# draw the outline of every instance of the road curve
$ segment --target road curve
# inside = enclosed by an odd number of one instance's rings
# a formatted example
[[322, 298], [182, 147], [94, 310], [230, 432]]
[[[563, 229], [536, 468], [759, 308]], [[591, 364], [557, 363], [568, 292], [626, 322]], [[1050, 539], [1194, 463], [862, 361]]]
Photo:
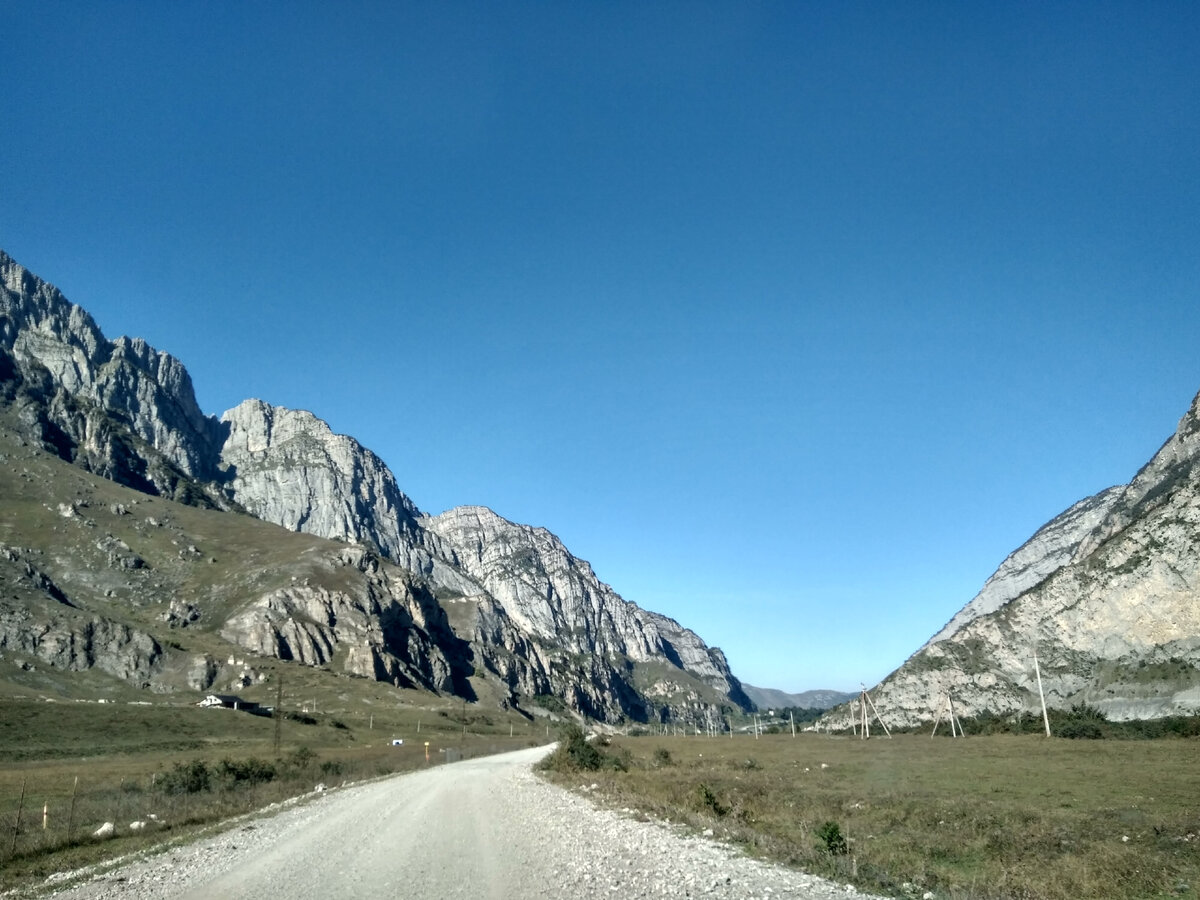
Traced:
[[828, 900], [855, 894], [854, 889], [746, 858], [723, 845], [597, 807], [584, 797], [541, 781], [529, 769], [547, 748], [534, 749], [465, 761], [327, 793], [271, 817], [250, 820], [222, 834], [115, 869], [52, 895], [59, 900], [159, 900], [163, 898], [254, 900], [281, 897], [297, 900], [340, 898], [657, 898], [684, 897], [741, 898], [789, 897]]

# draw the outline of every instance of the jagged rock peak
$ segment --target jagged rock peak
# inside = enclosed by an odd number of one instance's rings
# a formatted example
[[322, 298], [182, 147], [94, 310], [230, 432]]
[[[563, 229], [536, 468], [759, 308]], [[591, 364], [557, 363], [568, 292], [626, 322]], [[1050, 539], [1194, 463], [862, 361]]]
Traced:
[[698, 635], [668, 617], [645, 610], [622, 597], [598, 579], [589, 563], [573, 556], [555, 535], [545, 528], [516, 524], [483, 507], [471, 506], [452, 509], [435, 517], [420, 520], [426, 529], [440, 538], [439, 552], [473, 578], [480, 582], [521, 630], [541, 640], [560, 645], [575, 653], [607, 659], [627, 658], [636, 662], [664, 661], [694, 675], [745, 708], [751, 707], [720, 649], [708, 647]]
[[89, 379], [87, 373], [102, 361], [101, 350], [108, 345], [94, 319], [82, 308], [66, 299], [59, 289], [39, 278], [0, 250], [0, 281], [4, 285], [0, 295], [0, 335], [5, 347], [11, 349], [23, 335], [34, 346], [51, 341], [62, 346], [61, 350], [43, 363], [68, 390], [76, 390]]
[[420, 511], [396, 484], [394, 476], [382, 460], [351, 437], [334, 433], [328, 424], [310, 412], [274, 406], [253, 398], [224, 413], [221, 420], [228, 430], [220, 458], [227, 470], [233, 494], [239, 503], [259, 517], [293, 530], [334, 538], [373, 543], [392, 559], [404, 560], [412, 543], [411, 533]]
[[[190, 377], [181, 362], [167, 353], [155, 350], [140, 338], [119, 338], [113, 342], [107, 341], [91, 315], [66, 299], [58, 289], [37, 277], [0, 250], [0, 349], [10, 352], [21, 375], [34, 382], [38, 368], [50, 373], [53, 385], [71, 397], [113, 417], [185, 474], [205, 481], [214, 478], [218, 429], [216, 420], [201, 413]], [[71, 420], [61, 409], [55, 409], [56, 424], [82, 444], [89, 438], [88, 429]]]
[[1198, 393], [1171, 436], [1151, 459], [1115, 497], [1102, 522], [1077, 548], [1074, 558], [1082, 559], [1099, 547], [1102, 543], [1120, 532], [1137, 518], [1146, 514], [1165, 502], [1171, 490], [1181, 482], [1197, 480], [1197, 462], [1200, 458], [1200, 393]]

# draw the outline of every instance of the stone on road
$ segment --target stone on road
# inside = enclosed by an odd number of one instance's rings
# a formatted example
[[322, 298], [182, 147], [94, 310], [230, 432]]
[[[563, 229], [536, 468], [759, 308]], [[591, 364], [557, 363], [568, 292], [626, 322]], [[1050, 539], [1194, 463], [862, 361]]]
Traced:
[[325, 900], [329, 898], [738, 898], [786, 897], [827, 900], [855, 895], [855, 889], [744, 857], [733, 848], [593, 805], [588, 799], [542, 781], [531, 770], [531, 764], [547, 752], [545, 747], [460, 762], [331, 792], [270, 817], [254, 819], [221, 834], [113, 870], [53, 895], [60, 900], [158, 900], [164, 898]]

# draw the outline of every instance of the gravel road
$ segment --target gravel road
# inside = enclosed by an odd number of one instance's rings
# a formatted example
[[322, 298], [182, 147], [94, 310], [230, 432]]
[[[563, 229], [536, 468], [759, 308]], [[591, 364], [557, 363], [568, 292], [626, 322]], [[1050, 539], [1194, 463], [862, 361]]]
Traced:
[[807, 898], [813, 900], [865, 896], [848, 887], [752, 860], [721, 844], [594, 806], [587, 798], [541, 781], [529, 768], [547, 749], [534, 749], [455, 763], [381, 781], [328, 792], [270, 817], [247, 820], [220, 835], [111, 870], [52, 895], [60, 900], [156, 900], [160, 898], [288, 898], [294, 900], [373, 897], [437, 898]]

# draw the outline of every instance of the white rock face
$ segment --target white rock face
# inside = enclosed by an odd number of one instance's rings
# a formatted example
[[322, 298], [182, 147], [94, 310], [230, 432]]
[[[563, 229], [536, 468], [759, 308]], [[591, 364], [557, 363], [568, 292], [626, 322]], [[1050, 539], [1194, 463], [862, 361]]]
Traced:
[[220, 636], [260, 656], [276, 657], [314, 666], [334, 664], [345, 672], [408, 687], [424, 687], [451, 692], [455, 687], [453, 664], [444, 650], [450, 633], [441, 608], [430, 600], [422, 601], [400, 571], [362, 548], [348, 548], [340, 553], [335, 564], [357, 570], [367, 578], [352, 580], [347, 590], [334, 590], [318, 585], [297, 584], [271, 591], [226, 621]]
[[[889, 724], [910, 725], [931, 721], [948, 694], [961, 714], [1038, 710], [1033, 657], [1037, 652], [1048, 706], [1064, 708], [1088, 703], [1115, 720], [1200, 712], [1200, 500], [1200, 394], [1171, 438], [1129, 485], [1110, 489], [1082, 502], [1048, 524], [1003, 564], [981, 593], [936, 636], [873, 691], [873, 699]], [[843, 705], [822, 720], [825, 727], [849, 727], [852, 707]]]
[[987, 581], [979, 593], [942, 628], [925, 646], [946, 639], [974, 619], [997, 610], [1024, 592], [1034, 587], [1072, 560], [1081, 543], [1092, 534], [1105, 518], [1125, 489], [1121, 487], [1113, 487], [1077, 503], [1037, 531], [1031, 539], [1010, 555]]
[[398, 488], [390, 471], [380, 459], [349, 436], [334, 434], [327, 424], [309, 412], [279, 408], [251, 398], [224, 414], [221, 421], [229, 430], [220, 455], [232, 476], [230, 483], [236, 500], [254, 515], [292, 530], [353, 541], [370, 541], [391, 557], [409, 541], [404, 535], [420, 512]]
[[545, 529], [510, 522], [485, 507], [460, 507], [422, 521], [422, 526], [442, 540], [436, 545], [442, 555], [481, 584], [523, 634], [574, 653], [610, 659], [624, 657], [636, 662], [663, 661], [695, 676], [743, 705], [749, 705], [720, 650], [707, 647], [695, 633], [664, 616], [646, 611], [624, 599], [598, 579], [588, 562], [575, 558], [553, 534]]
[[187, 475], [206, 481], [214, 475], [216, 421], [200, 412], [189, 375], [178, 359], [153, 349], [140, 339], [106, 340], [88, 313], [66, 300], [58, 289], [44, 282], [0, 251], [0, 350], [7, 351], [29, 384], [40, 385], [49, 374], [49, 387], [83, 406], [72, 411], [47, 398], [51, 420], [81, 446], [99, 454], [110, 453], [106, 424], [87, 414], [93, 409], [107, 413]]

